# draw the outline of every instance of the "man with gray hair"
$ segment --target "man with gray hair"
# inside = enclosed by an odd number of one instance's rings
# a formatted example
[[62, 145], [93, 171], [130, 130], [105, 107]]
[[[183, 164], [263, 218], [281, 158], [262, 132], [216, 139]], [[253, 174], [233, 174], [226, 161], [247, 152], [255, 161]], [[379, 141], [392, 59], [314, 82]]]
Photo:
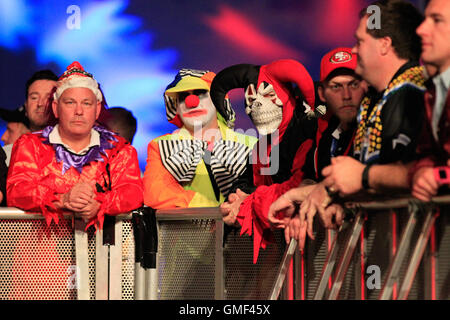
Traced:
[[25, 134], [14, 144], [7, 183], [7, 196], [8, 206], [20, 208], [27, 211], [42, 213], [49, 225], [53, 219], [57, 224], [62, 213], [71, 213], [82, 218], [90, 226], [102, 228], [105, 214], [112, 215], [129, 212], [143, 205], [143, 190], [136, 150], [121, 137], [102, 127], [94, 125], [101, 112], [103, 97], [97, 82], [90, 73], [86, 72], [78, 62], [73, 62], [67, 69], [57, 82], [57, 88], [51, 108], [58, 123], [54, 126], [47, 126], [41, 131]]

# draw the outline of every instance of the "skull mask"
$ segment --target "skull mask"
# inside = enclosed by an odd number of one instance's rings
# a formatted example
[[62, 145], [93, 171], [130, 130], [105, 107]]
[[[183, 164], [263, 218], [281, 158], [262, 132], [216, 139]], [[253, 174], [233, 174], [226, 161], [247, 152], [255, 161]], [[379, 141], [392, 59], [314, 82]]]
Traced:
[[251, 117], [252, 121], [259, 133], [264, 135], [273, 133], [281, 123], [283, 114], [282, 109], [283, 104], [277, 95], [272, 85], [264, 81], [260, 83], [257, 91], [256, 92], [254, 84], [250, 84], [245, 91], [246, 107], [245, 112]]

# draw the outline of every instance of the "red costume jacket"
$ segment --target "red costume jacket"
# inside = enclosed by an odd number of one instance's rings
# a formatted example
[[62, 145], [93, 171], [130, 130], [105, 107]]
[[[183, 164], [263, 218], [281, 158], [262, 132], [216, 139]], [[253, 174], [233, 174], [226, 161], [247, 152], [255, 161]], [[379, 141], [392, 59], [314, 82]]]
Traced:
[[57, 145], [53, 145], [48, 142], [48, 138], [43, 135], [43, 131], [23, 135], [16, 142], [13, 147], [7, 182], [7, 204], [11, 207], [16, 207], [32, 213], [42, 213], [49, 225], [53, 219], [57, 224], [59, 216], [65, 211], [56, 209], [53, 202], [59, 199], [61, 195], [69, 191], [79, 181], [96, 181], [96, 199], [101, 204], [98, 214], [88, 223], [87, 227], [93, 225], [103, 228], [104, 214], [115, 215], [128, 212], [143, 205], [143, 187], [138, 163], [136, 150], [122, 138], [104, 129], [100, 131], [102, 147], [95, 155], [78, 170], [73, 166], [67, 165], [67, 160], [57, 161]]

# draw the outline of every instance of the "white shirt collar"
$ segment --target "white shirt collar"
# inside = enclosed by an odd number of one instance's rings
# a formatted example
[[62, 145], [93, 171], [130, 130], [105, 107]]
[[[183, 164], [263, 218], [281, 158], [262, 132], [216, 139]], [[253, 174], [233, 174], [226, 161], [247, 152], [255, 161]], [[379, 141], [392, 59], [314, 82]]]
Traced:
[[450, 87], [450, 67], [443, 72], [433, 78], [433, 82], [434, 82], [436, 88], [441, 88], [446, 90], [444, 91], [448, 91]]
[[342, 127], [340, 122], [338, 126], [333, 132], [332, 135], [332, 137], [339, 141], [341, 133], [343, 132]]
[[98, 146], [100, 146], [100, 133], [93, 129], [91, 129], [91, 134], [90, 143], [83, 149], [79, 152], [76, 152], [63, 142], [60, 136], [58, 128], [59, 126], [57, 123], [54, 128], [52, 130], [49, 135], [49, 142], [52, 144], [59, 144], [63, 145], [66, 149], [72, 153], [79, 155], [83, 155], [87, 153], [91, 147]]

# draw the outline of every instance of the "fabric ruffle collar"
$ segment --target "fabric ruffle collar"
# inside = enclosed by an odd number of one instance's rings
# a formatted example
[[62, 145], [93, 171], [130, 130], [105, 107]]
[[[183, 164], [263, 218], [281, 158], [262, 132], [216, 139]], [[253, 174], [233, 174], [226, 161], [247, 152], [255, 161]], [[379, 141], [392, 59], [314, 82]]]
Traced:
[[101, 155], [107, 155], [105, 150], [112, 149], [114, 146], [111, 141], [118, 142], [111, 131], [99, 126], [94, 126], [93, 129], [100, 133], [100, 145], [91, 147], [87, 153], [83, 155], [77, 155], [67, 150], [63, 145], [50, 143], [49, 136], [54, 127], [52, 126], [48, 126], [42, 131], [42, 135], [45, 144], [52, 145], [55, 151], [56, 159], [58, 163], [62, 161], [63, 164], [62, 169], [62, 175], [73, 166], [81, 174], [83, 166], [92, 161], [105, 161]]

